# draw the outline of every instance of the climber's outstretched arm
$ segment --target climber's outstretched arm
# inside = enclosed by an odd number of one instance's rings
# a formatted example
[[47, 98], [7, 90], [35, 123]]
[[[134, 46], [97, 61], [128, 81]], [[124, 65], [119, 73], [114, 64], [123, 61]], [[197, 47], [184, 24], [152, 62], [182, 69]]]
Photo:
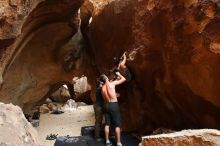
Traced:
[[124, 52], [121, 58], [122, 58], [122, 61], [120, 61], [119, 66], [119, 68], [126, 68], [126, 52]]

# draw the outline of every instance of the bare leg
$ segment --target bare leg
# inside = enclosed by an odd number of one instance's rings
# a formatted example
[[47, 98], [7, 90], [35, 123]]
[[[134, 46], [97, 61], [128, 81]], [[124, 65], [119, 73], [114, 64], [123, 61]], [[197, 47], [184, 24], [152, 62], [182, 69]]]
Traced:
[[109, 141], [109, 125], [106, 125], [105, 128], [105, 135], [106, 141]]
[[121, 134], [120, 136], [121, 132], [120, 127], [116, 127], [115, 130], [117, 142], [117, 144], [121, 144], [121, 140], [120, 138]]

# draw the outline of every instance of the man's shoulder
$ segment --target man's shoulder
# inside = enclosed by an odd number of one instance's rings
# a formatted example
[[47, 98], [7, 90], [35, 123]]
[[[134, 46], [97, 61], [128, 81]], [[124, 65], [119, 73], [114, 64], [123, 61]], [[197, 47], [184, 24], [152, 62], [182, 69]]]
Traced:
[[117, 81], [118, 80], [113, 80], [115, 81], [110, 82], [109, 86], [114, 87]]

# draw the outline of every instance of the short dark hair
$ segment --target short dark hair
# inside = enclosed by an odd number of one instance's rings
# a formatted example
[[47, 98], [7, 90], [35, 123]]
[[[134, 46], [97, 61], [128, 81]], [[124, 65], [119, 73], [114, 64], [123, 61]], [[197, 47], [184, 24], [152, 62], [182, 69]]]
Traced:
[[98, 78], [96, 78], [96, 88], [98, 88], [100, 84], [100, 79]]
[[114, 57], [113, 60], [114, 60], [114, 64], [117, 65], [121, 62], [120, 61], [119, 57]]
[[107, 76], [105, 74], [101, 74], [99, 78], [100, 81], [104, 83], [106, 82]]

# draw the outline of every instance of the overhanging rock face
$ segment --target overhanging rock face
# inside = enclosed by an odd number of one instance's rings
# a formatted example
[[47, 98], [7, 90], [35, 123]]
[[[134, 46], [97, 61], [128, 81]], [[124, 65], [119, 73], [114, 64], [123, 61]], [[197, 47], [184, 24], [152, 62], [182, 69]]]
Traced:
[[[219, 1], [211, 0], [204, 1], [200, 0], [188, 1], [183, 0], [175, 1], [165, 0], [161, 1], [157, 0], [119, 0], [115, 1], [110, 1], [99, 9], [95, 7], [89, 29], [87, 32], [90, 42], [92, 51], [97, 65], [98, 70], [102, 73], [113, 66], [113, 57], [121, 55], [126, 50], [129, 54], [130, 61], [127, 63], [131, 70], [133, 75], [133, 81], [125, 84], [121, 88], [120, 106], [122, 115], [123, 125], [125, 129], [136, 130], [150, 133], [158, 127], [164, 127], [177, 129], [188, 128], [199, 128], [203, 127], [220, 128], [219, 122], [220, 106], [219, 92], [220, 86], [219, 82], [220, 76], [220, 71], [219, 67], [220, 61], [219, 47], [220, 33], [219, 29], [220, 21], [220, 5]], [[100, 4], [90, 0], [95, 6]]]
[[[73, 46], [72, 48], [67, 45], [73, 36], [77, 32], [79, 25], [79, 21], [78, 10], [83, 2], [83, 0], [60, 0], [48, 1], [44, 0], [38, 1], [25, 1], [23, 4], [20, 0], [14, 1], [1, 1], [0, 6], [1, 4], [0, 13], [2, 11], [1, 22], [0, 38], [2, 42], [8, 42], [6, 45], [2, 46], [1, 59], [1, 70], [2, 80], [0, 92], [0, 100], [6, 103], [11, 102], [22, 107], [31, 105], [35, 102], [39, 101], [50, 90], [51, 86], [60, 82], [65, 83], [71, 82], [74, 75], [81, 74], [80, 71], [75, 69], [76, 64], [74, 63], [80, 60], [80, 55], [75, 56], [74, 60], [70, 62], [69, 59], [72, 60], [71, 52], [75, 52]], [[9, 39], [14, 41], [6, 41]]]
[[220, 145], [220, 131], [216, 130], [208, 129], [202, 129], [200, 130], [185, 130], [178, 132], [167, 134], [162, 134], [153, 136], [149, 136], [143, 137], [140, 146], [174, 146], [172, 145], [179, 146], [216, 146]]

